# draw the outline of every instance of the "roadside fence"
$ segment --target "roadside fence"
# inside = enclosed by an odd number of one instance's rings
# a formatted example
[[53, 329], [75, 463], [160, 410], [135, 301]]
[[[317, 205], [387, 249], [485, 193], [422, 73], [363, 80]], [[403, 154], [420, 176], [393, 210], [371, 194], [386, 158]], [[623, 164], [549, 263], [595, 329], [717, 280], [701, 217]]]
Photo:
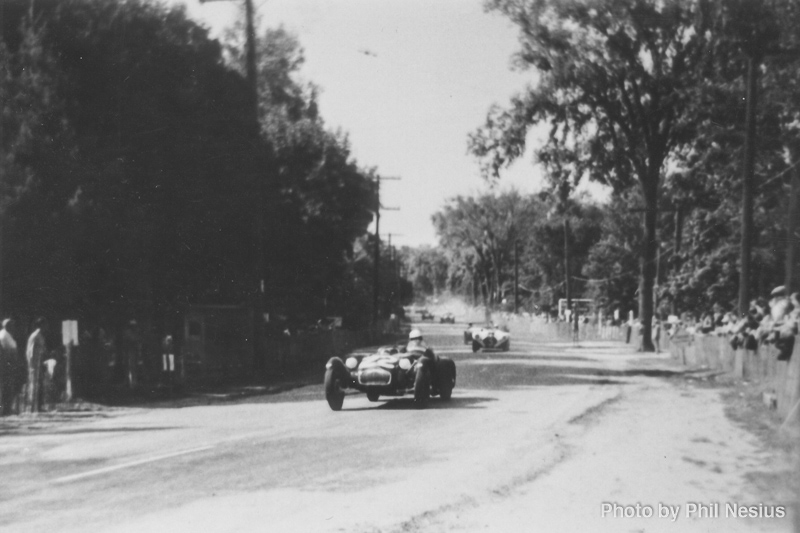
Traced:
[[[752, 383], [761, 390], [765, 403], [776, 410], [787, 422], [800, 423], [800, 343], [795, 343], [790, 354], [783, 353], [772, 344], [760, 342], [755, 349], [733, 348], [729, 333], [724, 335], [692, 333], [680, 330], [670, 337], [661, 329], [657, 344], [658, 351], [668, 351], [673, 359], [688, 367], [698, 367], [729, 374], [738, 379]], [[638, 344], [640, 340], [639, 331], [626, 325], [618, 326], [599, 325], [592, 323], [580, 323], [577, 338], [571, 323], [556, 321], [552, 323], [537, 317], [518, 317], [503, 315], [492, 315], [496, 324], [506, 326], [512, 334], [533, 334], [544, 340], [568, 342], [593, 341], [614, 341]]]

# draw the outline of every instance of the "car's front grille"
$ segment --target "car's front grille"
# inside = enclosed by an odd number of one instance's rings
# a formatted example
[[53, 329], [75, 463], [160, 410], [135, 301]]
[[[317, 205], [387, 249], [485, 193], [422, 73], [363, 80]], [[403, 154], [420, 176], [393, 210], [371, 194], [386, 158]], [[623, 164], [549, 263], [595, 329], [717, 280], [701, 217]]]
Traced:
[[487, 337], [484, 341], [484, 345], [488, 347], [493, 347], [495, 346], [497, 341], [494, 337]]
[[367, 385], [387, 385], [391, 383], [391, 373], [386, 370], [378, 368], [372, 368], [360, 372], [358, 379], [360, 384]]

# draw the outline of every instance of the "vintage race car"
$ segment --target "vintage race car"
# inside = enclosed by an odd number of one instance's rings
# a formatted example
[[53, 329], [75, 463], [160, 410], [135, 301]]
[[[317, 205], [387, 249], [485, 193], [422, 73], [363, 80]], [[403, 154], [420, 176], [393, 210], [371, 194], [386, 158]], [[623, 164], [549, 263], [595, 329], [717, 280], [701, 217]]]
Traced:
[[491, 326], [489, 327], [472, 327], [465, 331], [465, 343], [467, 343], [467, 335], [471, 333], [471, 343], [473, 352], [489, 349], [507, 351], [510, 349], [510, 333], [500, 328]]
[[446, 323], [455, 324], [455, 317], [452, 313], [448, 312], [441, 316], [439, 320], [440, 323]]
[[421, 321], [422, 320], [433, 320], [435, 316], [426, 309], [420, 312]]
[[473, 336], [483, 328], [483, 326], [475, 326], [470, 322], [465, 330], [463, 335], [464, 339], [464, 344], [470, 345], [473, 341]]
[[346, 388], [366, 392], [369, 401], [378, 401], [381, 395], [398, 397], [413, 392], [415, 401], [421, 406], [432, 396], [438, 396], [444, 400], [450, 400], [456, 380], [456, 364], [449, 358], [436, 356], [430, 348], [424, 352], [405, 352], [405, 348], [392, 346], [379, 348], [375, 354], [352, 354], [344, 360], [335, 356], [327, 362], [324, 382], [326, 399], [331, 409], [337, 411], [342, 409]]

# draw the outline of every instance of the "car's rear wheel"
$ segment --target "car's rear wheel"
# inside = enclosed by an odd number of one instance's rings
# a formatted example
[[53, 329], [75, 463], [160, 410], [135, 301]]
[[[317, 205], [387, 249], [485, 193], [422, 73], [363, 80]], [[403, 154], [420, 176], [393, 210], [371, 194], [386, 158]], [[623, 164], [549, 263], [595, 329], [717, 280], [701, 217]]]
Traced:
[[502, 348], [502, 351], [506, 352], [510, 350], [510, 341], [506, 343], [505, 343]]
[[331, 409], [335, 411], [341, 411], [345, 395], [343, 375], [346, 371], [343, 362], [339, 359], [335, 358], [330, 361], [326, 370], [324, 382], [326, 399]]
[[380, 397], [380, 393], [372, 391], [368, 391], [367, 393], [367, 397], [370, 402], [376, 402], [378, 401]]
[[420, 365], [416, 373], [414, 389], [414, 398], [416, 402], [423, 403], [427, 401], [430, 395], [430, 370], [427, 365]]

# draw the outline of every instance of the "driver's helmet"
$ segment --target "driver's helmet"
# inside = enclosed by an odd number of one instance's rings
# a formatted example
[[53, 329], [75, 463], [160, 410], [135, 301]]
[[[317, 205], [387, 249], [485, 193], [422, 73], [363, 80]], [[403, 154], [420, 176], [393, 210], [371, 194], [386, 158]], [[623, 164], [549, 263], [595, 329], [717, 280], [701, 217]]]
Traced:
[[422, 333], [419, 329], [415, 328], [416, 329], [412, 329], [409, 333], [409, 341], [417, 340], [421, 340], [422, 338]]

